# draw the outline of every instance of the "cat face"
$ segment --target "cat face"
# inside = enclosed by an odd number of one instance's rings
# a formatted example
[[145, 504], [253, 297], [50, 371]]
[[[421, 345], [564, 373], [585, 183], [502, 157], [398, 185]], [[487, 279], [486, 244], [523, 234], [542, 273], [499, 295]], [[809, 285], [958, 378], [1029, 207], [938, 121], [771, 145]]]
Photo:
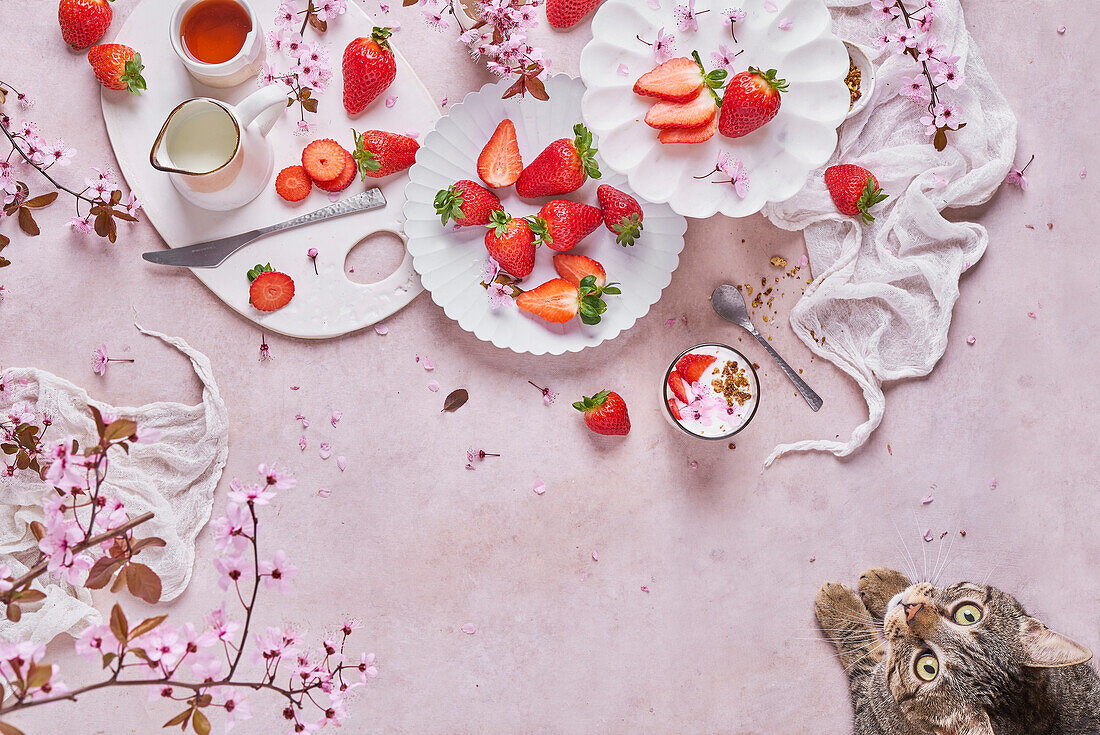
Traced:
[[1088, 660], [1092, 655], [1087, 649], [1052, 631], [1027, 614], [1014, 598], [992, 587], [965, 583], [939, 588], [925, 583], [912, 585], [890, 602], [882, 629], [887, 643], [886, 686], [901, 711], [910, 721], [928, 723], [936, 733], [993, 734], [986, 713], [996, 706], [999, 696], [1007, 692], [1033, 668], [1071, 666]]

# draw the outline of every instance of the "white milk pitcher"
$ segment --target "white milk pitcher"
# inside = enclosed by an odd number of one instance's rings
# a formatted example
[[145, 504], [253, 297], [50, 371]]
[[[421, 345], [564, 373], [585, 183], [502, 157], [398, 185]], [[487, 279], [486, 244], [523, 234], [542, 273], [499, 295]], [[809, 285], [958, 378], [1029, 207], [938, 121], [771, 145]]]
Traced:
[[184, 101], [169, 113], [150, 151], [150, 163], [156, 169], [168, 173], [174, 186], [183, 197], [194, 205], [207, 210], [222, 211], [238, 208], [251, 201], [266, 187], [273, 170], [273, 150], [266, 137], [286, 106], [285, 89], [280, 85], [271, 85], [258, 90], [234, 106], [214, 99], [199, 97]]

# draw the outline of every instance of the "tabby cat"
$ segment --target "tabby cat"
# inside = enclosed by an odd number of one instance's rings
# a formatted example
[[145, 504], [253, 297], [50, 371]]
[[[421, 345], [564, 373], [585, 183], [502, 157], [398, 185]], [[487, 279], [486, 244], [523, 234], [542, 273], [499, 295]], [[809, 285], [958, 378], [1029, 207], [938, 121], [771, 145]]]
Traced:
[[857, 591], [837, 583], [825, 583], [817, 593], [815, 614], [828, 639], [834, 644], [849, 679], [854, 711], [855, 735], [1100, 735], [1100, 676], [1087, 664], [1092, 652], [1032, 618], [1012, 596], [989, 586], [965, 583], [939, 588], [927, 583], [913, 584], [899, 572], [876, 567], [861, 574]]

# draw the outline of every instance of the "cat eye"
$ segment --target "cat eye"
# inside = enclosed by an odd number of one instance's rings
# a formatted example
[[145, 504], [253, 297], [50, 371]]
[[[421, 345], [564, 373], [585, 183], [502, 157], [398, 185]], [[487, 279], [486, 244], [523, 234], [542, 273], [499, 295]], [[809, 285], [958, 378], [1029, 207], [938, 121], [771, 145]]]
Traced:
[[930, 682], [937, 677], [939, 670], [939, 662], [935, 655], [929, 652], [926, 652], [918, 657], [915, 666], [915, 672], [918, 678], [926, 682]]
[[967, 626], [974, 625], [982, 619], [983, 615], [981, 608], [972, 603], [964, 603], [954, 611], [953, 618], [956, 623], [963, 626]]

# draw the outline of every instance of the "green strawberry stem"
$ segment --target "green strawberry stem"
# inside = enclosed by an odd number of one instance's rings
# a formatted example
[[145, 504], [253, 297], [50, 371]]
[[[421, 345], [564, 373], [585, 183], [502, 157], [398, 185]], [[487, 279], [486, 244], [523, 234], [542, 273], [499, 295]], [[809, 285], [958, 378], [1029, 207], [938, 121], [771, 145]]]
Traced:
[[786, 80], [777, 78], [777, 69], [769, 69], [766, 72], [754, 67], [749, 67], [748, 71], [759, 76], [772, 88], [779, 92], [783, 92], [788, 91], [789, 85]]
[[146, 82], [140, 73], [144, 68], [141, 59], [140, 53], [135, 52], [132, 59], [126, 61], [124, 65], [124, 69], [123, 73], [120, 77], [120, 82], [126, 85], [128, 92], [136, 95], [140, 95], [142, 91], [147, 89]]
[[874, 222], [875, 217], [869, 213], [869, 209], [873, 206], [887, 199], [888, 195], [881, 188], [876, 185], [874, 178], [869, 176], [867, 180], [866, 184], [857, 201], [857, 207], [864, 222], [867, 224]]
[[492, 231], [495, 236], [500, 237], [504, 235], [512, 218], [503, 209], [493, 210], [490, 216], [490, 221], [486, 228]]
[[572, 404], [574, 408], [583, 413], [600, 408], [605, 403], [611, 392], [610, 390], [604, 390], [591, 397], [582, 397], [582, 400]]
[[723, 89], [728, 73], [725, 69], [717, 69], [708, 73], [705, 68], [698, 51], [696, 50], [692, 52], [692, 57], [698, 66], [703, 77], [705, 87], [711, 94], [714, 98], [717, 106], [721, 106], [722, 100], [717, 91]]
[[373, 172], [381, 169], [381, 164], [377, 159], [374, 153], [364, 147], [363, 138], [353, 127], [354, 147], [353, 158], [356, 162], [358, 171], [363, 182], [367, 181], [367, 172]]
[[582, 166], [587, 176], [593, 179], [600, 179], [602, 175], [595, 157], [597, 149], [592, 146], [593, 140], [591, 132], [582, 124], [576, 124], [573, 129], [575, 135], [574, 146], [581, 161]]
[[545, 243], [551, 243], [552, 239], [547, 222], [542, 218], [535, 216], [524, 217], [524, 221], [536, 238], [536, 246]]
[[624, 247], [633, 246], [636, 240], [640, 235], [643, 229], [642, 221], [637, 213], [634, 213], [629, 216], [623, 216], [618, 224], [614, 225], [612, 229], [617, 234], [616, 242]]
[[377, 26], [372, 29], [371, 37], [379, 46], [386, 49], [390, 48], [389, 42], [388, 40], [392, 34], [391, 28], [387, 27], [377, 27]]
[[250, 283], [255, 280], [258, 276], [264, 272], [268, 272], [273, 271], [272, 265], [269, 263], [265, 264], [258, 264], [251, 269], [247, 271], [246, 275]]
[[579, 311], [583, 324], [592, 325], [600, 323], [603, 314], [608, 307], [601, 297], [605, 295], [619, 295], [622, 291], [618, 288], [619, 284], [614, 282], [608, 283], [601, 287], [597, 287], [595, 283], [596, 279], [595, 275], [584, 276], [579, 285]]
[[464, 198], [453, 185], [445, 189], [440, 190], [435, 197], [434, 204], [436, 212], [441, 218], [441, 224], [446, 225], [448, 221], [452, 219], [456, 221], [465, 217], [462, 207], [464, 203]]

